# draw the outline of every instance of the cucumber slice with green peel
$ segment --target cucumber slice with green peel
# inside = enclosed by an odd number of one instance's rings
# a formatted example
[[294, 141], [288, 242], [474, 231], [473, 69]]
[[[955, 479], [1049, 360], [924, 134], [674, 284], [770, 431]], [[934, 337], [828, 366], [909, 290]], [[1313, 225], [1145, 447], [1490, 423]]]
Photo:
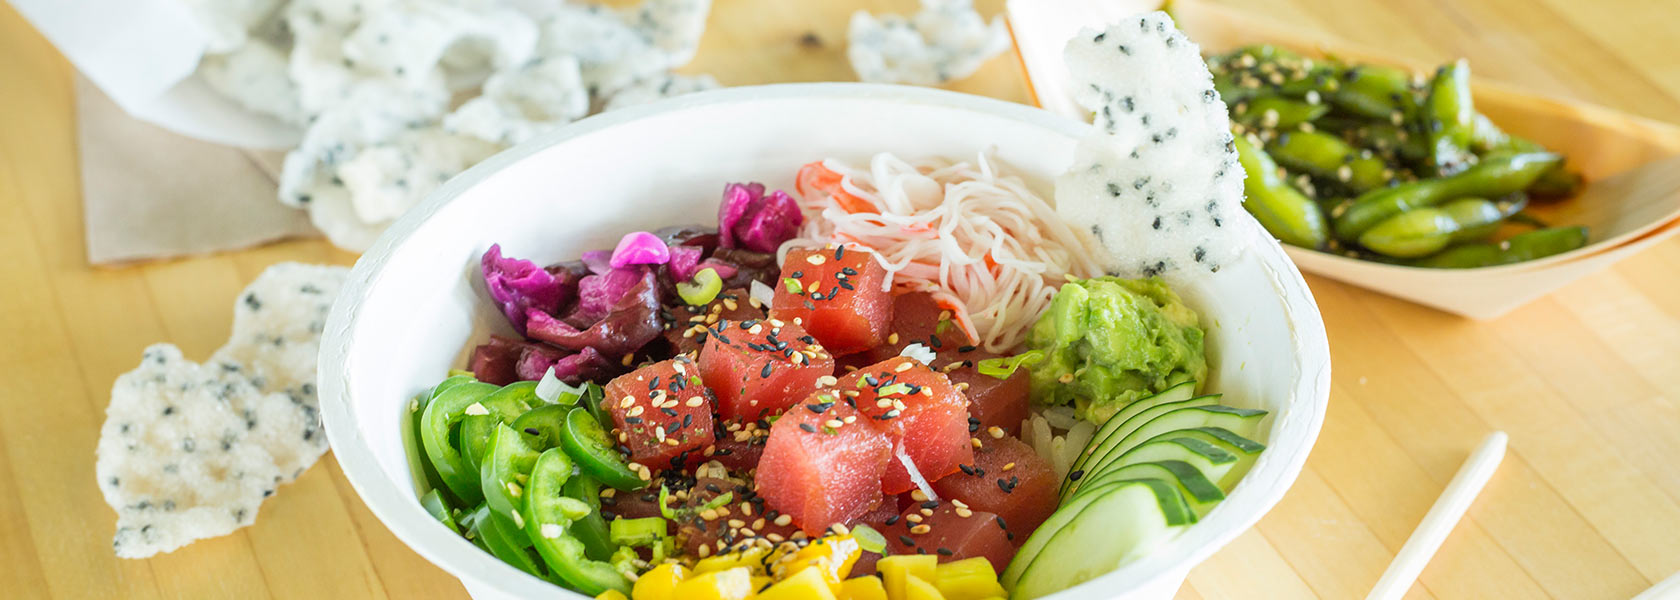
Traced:
[[1203, 427], [1165, 433], [1145, 443], [1168, 438], [1193, 438], [1210, 443], [1237, 456], [1237, 462], [1229, 467], [1221, 477], [1209, 477], [1228, 494], [1251, 467], [1265, 448], [1264, 444], [1252, 440], [1220, 427]]
[[1109, 474], [1132, 464], [1165, 461], [1179, 461], [1187, 463], [1198, 471], [1202, 478], [1215, 485], [1224, 478], [1225, 474], [1238, 463], [1239, 458], [1205, 441], [1188, 438], [1155, 439], [1137, 447], [1093, 474], [1082, 478], [1081, 485], [1070, 489], [1069, 498], [1078, 494], [1080, 489], [1100, 482], [1116, 480]]
[[[1132, 479], [1155, 478], [1176, 484], [1197, 521], [1225, 497], [1223, 491], [1196, 466], [1184, 461], [1174, 460], [1131, 463], [1119, 468], [1105, 471], [1092, 481], [1094, 485]], [[1077, 489], [1072, 495], [1080, 495]]]
[[1100, 471], [1130, 450], [1159, 435], [1180, 430], [1207, 427], [1217, 427], [1239, 433], [1257, 431], [1260, 421], [1268, 414], [1265, 410], [1244, 409], [1215, 405], [1180, 407], [1168, 405], [1162, 412], [1153, 415], [1140, 414], [1139, 418], [1148, 415], [1148, 421], [1133, 428], [1121, 439], [1105, 446], [1104, 450], [1088, 463], [1087, 471]]
[[1110, 491], [1126, 483], [1121, 481], [1116, 481], [1096, 486], [1089, 486], [1090, 493], [1074, 498], [1066, 499], [1022, 544], [999, 579], [1007, 587], [1011, 587], [1011, 582], [1020, 575], [1036, 555], [1060, 529], [1070, 524], [1084, 507], [1098, 498], [1102, 492]]
[[1188, 381], [1170, 387], [1152, 396], [1140, 399], [1122, 408], [1114, 415], [1105, 421], [1092, 436], [1091, 440], [1076, 459], [1070, 469], [1079, 469], [1087, 458], [1087, 453], [1099, 444], [1129, 419], [1138, 413], [1149, 408], [1163, 404], [1188, 400], [1194, 397], [1196, 382]]
[[1193, 522], [1194, 517], [1176, 486], [1160, 479], [1140, 479], [1121, 482], [1114, 489], [1093, 496], [1094, 500], [1084, 507], [1068, 526], [1057, 532], [1032, 559], [1012, 585], [1006, 584], [1015, 600], [1027, 600], [1044, 596], [1079, 584], [1111, 571], [1122, 564], [1152, 550]]
[[[1069, 469], [1069, 476], [1065, 477], [1060, 490], [1064, 491], [1070, 486], [1072, 473], [1083, 470], [1090, 471], [1087, 467], [1093, 460], [1102, 456], [1111, 444], [1117, 443], [1131, 432], [1159, 415], [1177, 408], [1196, 406], [1217, 405], [1220, 396], [1216, 394], [1189, 398], [1183, 398], [1185, 392], [1180, 390], [1190, 384], [1181, 384], [1154, 396], [1134, 402], [1106, 422]], [[1125, 419], [1121, 423], [1115, 424], [1116, 419]]]

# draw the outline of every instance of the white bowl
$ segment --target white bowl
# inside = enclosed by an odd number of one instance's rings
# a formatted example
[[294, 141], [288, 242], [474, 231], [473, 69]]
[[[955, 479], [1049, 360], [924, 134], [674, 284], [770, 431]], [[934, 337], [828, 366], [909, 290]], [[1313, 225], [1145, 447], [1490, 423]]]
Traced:
[[[508, 326], [482, 290], [478, 257], [494, 242], [509, 254], [543, 263], [577, 257], [582, 251], [609, 247], [625, 232], [686, 223], [711, 224], [725, 182], [758, 181], [787, 190], [799, 165], [828, 156], [858, 161], [885, 150], [908, 156], [970, 157], [986, 148], [1048, 196], [1050, 178], [1068, 166], [1076, 140], [1089, 126], [1036, 108], [986, 98], [921, 88], [854, 84], [796, 84], [728, 89], [607, 113], [502, 153], [449, 182], [395, 225], [362, 257], [329, 319], [320, 357], [321, 397], [326, 428], [342, 470], [375, 515], [414, 551], [461, 579], [475, 598], [579, 597], [518, 571], [437, 524], [418, 504], [418, 484], [406, 460], [402, 422], [410, 398], [462, 364], [465, 348]], [[1270, 447], [1228, 499], [1188, 532], [1147, 557], [1055, 597], [1060, 598], [1169, 598], [1192, 567], [1260, 519], [1283, 495], [1301, 470], [1326, 411], [1330, 373], [1326, 334], [1309, 290], [1278, 244], [1267, 241], [1251, 249], [1216, 276], [1177, 288], [1206, 321], [1214, 368], [1208, 385], [1236, 405], [1271, 410], [1262, 440]]]

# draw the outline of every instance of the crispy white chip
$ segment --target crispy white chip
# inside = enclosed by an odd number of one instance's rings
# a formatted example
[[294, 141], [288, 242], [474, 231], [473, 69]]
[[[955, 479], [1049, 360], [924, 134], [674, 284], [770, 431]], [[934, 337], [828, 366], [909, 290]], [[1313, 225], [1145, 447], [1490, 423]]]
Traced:
[[393, 220], [416, 204], [444, 181], [498, 151], [500, 146], [474, 138], [452, 134], [434, 127], [406, 131], [393, 140], [363, 149], [353, 158], [340, 165], [335, 173], [349, 191], [352, 206], [359, 221], [363, 223], [381, 223]]
[[1089, 229], [1110, 253], [1104, 265], [1110, 272], [1131, 276], [1163, 275], [1173, 278], [1186, 273], [1216, 271], [1250, 242], [1256, 228], [1241, 207], [1243, 171], [1235, 159], [1226, 106], [1219, 98], [1197, 46], [1176, 29], [1164, 12], [1132, 17], [1103, 31], [1085, 30], [1066, 45], [1065, 57], [1076, 88], [1075, 100], [1096, 114], [1095, 131], [1078, 145], [1071, 170], [1056, 179], [1057, 211], [1070, 223]]
[[485, 82], [483, 94], [465, 103], [444, 119], [443, 126], [449, 131], [491, 142], [510, 145], [519, 143], [542, 132], [583, 117], [589, 112], [590, 96], [582, 81], [580, 68], [576, 59], [566, 54], [555, 58], [536, 60], [519, 68], [494, 74]]
[[384, 80], [366, 81], [348, 91], [348, 96], [317, 116], [307, 130], [299, 147], [288, 153], [283, 166], [280, 181], [280, 200], [292, 206], [307, 206], [326, 190], [344, 187], [334, 173], [340, 164], [351, 159], [363, 148], [392, 140], [406, 130], [424, 127], [433, 122], [446, 109], [449, 97], [440, 77], [434, 77], [426, 86], [418, 88], [405, 87], [400, 81]]
[[672, 73], [665, 73], [639, 80], [614, 92], [602, 110], [612, 110], [642, 104], [664, 98], [713, 89], [720, 87], [717, 81], [709, 75], [690, 76]]
[[670, 53], [654, 45], [639, 31], [624, 20], [623, 15], [598, 5], [576, 5], [566, 4], [559, 7], [541, 22], [538, 55], [549, 57], [565, 55], [574, 57], [578, 62], [585, 85], [598, 97], [610, 96], [612, 92], [645, 77], [664, 72], [680, 64]]
[[231, 51], [245, 44], [249, 37], [249, 31], [256, 27], [277, 10], [282, 0], [181, 0], [188, 8], [208, 36], [206, 51], [210, 53], [222, 53]]
[[849, 23], [847, 57], [861, 80], [868, 82], [902, 83], [933, 85], [970, 76], [987, 60], [1009, 47], [1008, 32], [1000, 16], [988, 23], [974, 10], [971, 0], [922, 0], [922, 11], [908, 19], [895, 15], [888, 15], [878, 18], [865, 11], [856, 12]]
[[347, 273], [347, 269], [285, 263], [269, 268], [239, 296], [232, 339], [203, 366], [184, 359], [179, 349], [164, 343], [146, 349], [139, 367], [116, 379], [97, 451], [96, 476], [105, 500], [119, 513], [113, 548], [120, 557], [141, 558], [172, 550], [198, 539], [224, 535], [253, 522], [263, 499], [303, 473], [327, 448], [320, 426], [314, 381], [320, 326]]
[[637, 30], [654, 46], [664, 51], [673, 63], [680, 65], [692, 60], [697, 51], [711, 6], [711, 0], [646, 0], [639, 5], [623, 12], [623, 19]]
[[522, 64], [531, 57], [536, 45], [537, 31], [533, 20], [518, 11], [502, 8], [472, 10], [437, 2], [404, 2], [368, 17], [353, 29], [343, 41], [343, 55], [361, 70], [421, 83], [449, 57], [451, 63], [461, 67], [478, 66], [501, 68]]
[[213, 89], [254, 111], [271, 116], [290, 124], [301, 125], [307, 120], [299, 101], [299, 91], [289, 76], [287, 57], [274, 46], [264, 41], [254, 40], [225, 54], [210, 54], [205, 56], [200, 65], [200, 70], [207, 84]]

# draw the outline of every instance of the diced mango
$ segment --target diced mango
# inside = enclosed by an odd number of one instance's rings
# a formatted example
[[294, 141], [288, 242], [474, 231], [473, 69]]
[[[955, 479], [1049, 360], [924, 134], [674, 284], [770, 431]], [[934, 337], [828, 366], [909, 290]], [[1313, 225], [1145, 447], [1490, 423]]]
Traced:
[[781, 575], [785, 577], [809, 568], [816, 568], [822, 572], [824, 578], [837, 591], [840, 584], [849, 574], [852, 567], [861, 555], [860, 543], [850, 534], [823, 537], [802, 548], [791, 556], [781, 569]]
[[755, 592], [763, 590], [773, 582], [772, 578], [766, 575], [755, 575], [751, 577], [752, 588]]
[[771, 586], [756, 596], [756, 600], [836, 600], [835, 595], [819, 571], [815, 569], [805, 569]]
[[898, 600], [944, 600], [936, 586], [926, 580], [919, 577], [911, 576], [905, 579], [905, 596]]
[[848, 579], [843, 582], [841, 591], [838, 600], [888, 600], [888, 596], [883, 583], [879, 577], [871, 575]]
[[697, 561], [693, 569], [694, 574], [722, 571], [739, 567], [746, 567], [752, 570], [754, 575], [763, 575], [763, 558], [769, 551], [755, 546], [741, 551], [708, 557]]
[[595, 600], [629, 600], [628, 596], [617, 590], [610, 589], [598, 594], [595, 598]]
[[933, 582], [946, 600], [983, 600], [990, 597], [1006, 595], [1006, 591], [998, 581], [997, 573], [985, 557], [975, 557], [941, 564], [936, 567], [936, 577]]
[[751, 580], [751, 570], [746, 567], [737, 567], [729, 569], [694, 575], [684, 580], [673, 589], [671, 600], [745, 600], [753, 596], [754, 590]]
[[877, 563], [877, 568], [883, 579], [888, 596], [892, 600], [905, 600], [907, 596], [907, 580], [914, 577], [927, 581], [936, 579], [937, 557], [932, 555], [895, 555], [881, 558]]
[[690, 575], [688, 569], [680, 564], [667, 563], [656, 566], [640, 576], [633, 587], [631, 596], [633, 600], [678, 600], [679, 597], [674, 595], [674, 589]]

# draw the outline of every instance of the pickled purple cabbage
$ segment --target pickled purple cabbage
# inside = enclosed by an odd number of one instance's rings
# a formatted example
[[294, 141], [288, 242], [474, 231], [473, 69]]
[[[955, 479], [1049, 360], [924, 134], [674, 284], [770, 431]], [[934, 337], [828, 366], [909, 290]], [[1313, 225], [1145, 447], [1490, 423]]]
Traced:
[[803, 221], [803, 216], [797, 203], [787, 194], [780, 189], [765, 195], [765, 185], [758, 183], [733, 183], [726, 186], [718, 214], [718, 225], [721, 248], [740, 248], [767, 253], [775, 252], [782, 243], [794, 237]]

